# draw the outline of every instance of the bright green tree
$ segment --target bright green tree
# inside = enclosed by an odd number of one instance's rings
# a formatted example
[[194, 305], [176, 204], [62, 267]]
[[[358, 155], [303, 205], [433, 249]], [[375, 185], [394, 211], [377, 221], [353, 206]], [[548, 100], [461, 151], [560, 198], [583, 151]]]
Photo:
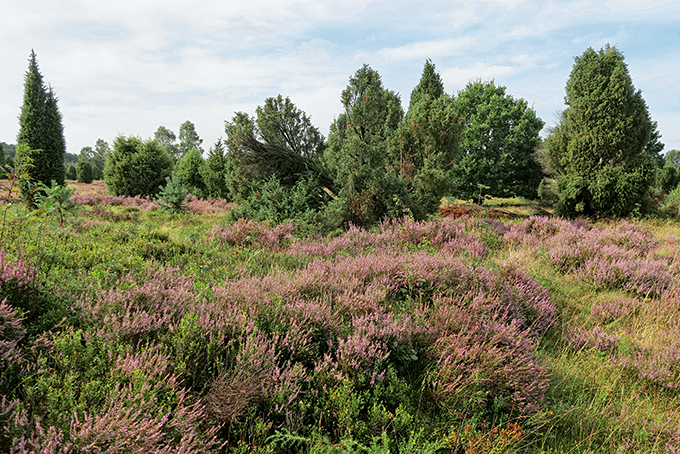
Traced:
[[191, 148], [181, 159], [177, 164], [177, 168], [176, 172], [186, 190], [190, 193], [199, 198], [206, 197], [207, 189], [203, 178], [205, 161], [198, 150]]
[[[29, 154], [34, 163], [30, 172], [31, 180], [35, 182], [41, 182], [47, 185], [53, 180], [60, 184], [64, 184], [65, 172], [64, 162], [65, 144], [62, 122], [62, 117], [57, 105], [58, 101], [51, 87], [47, 89], [44, 84], [38, 66], [36, 53], [32, 51], [29, 61], [29, 69], [25, 75], [24, 100], [19, 119], [20, 125], [17, 141], [20, 149]], [[28, 192], [30, 185], [23, 188]], [[25, 192], [24, 196], [30, 196]]]
[[331, 174], [338, 192], [338, 197], [334, 203], [344, 220], [359, 225], [370, 225], [386, 216], [397, 216], [404, 213], [412, 205], [403, 179], [399, 178], [398, 170], [394, 168], [395, 158], [390, 155], [389, 141], [396, 132], [403, 117], [403, 111], [398, 94], [383, 87], [380, 75], [368, 65], [364, 65], [349, 79], [349, 83], [341, 95], [343, 111], [331, 125], [327, 149], [324, 154], [324, 161]]
[[83, 183], [90, 184], [93, 180], [93, 170], [90, 161], [86, 160], [80, 160], [77, 164], [76, 169], [76, 173], [77, 181]]
[[65, 164], [65, 178], [69, 180], [77, 180], [77, 173], [76, 166], [72, 164]]
[[165, 148], [160, 145], [154, 140], [143, 141], [136, 137], [130, 137], [118, 136], [113, 144], [113, 148], [107, 155], [104, 170], [104, 180], [110, 193], [117, 196], [152, 196], [157, 194], [162, 186], [166, 183], [166, 177], [170, 176], [172, 169], [172, 161]]
[[395, 162], [393, 166], [399, 170], [399, 176], [404, 182], [412, 198], [411, 212], [417, 217], [422, 217], [437, 210], [443, 196], [452, 194], [455, 187], [453, 177], [454, 162], [460, 153], [463, 124], [457, 112], [452, 98], [445, 93], [443, 83], [432, 62], [427, 59], [419, 84], [412, 90], [408, 112], [399, 126], [398, 133], [394, 135], [390, 154]]
[[653, 154], [646, 150], [653, 127], [642, 93], [634, 87], [622, 54], [614, 47], [607, 46], [598, 51], [589, 48], [579, 57], [575, 57], [575, 63], [566, 85], [565, 109], [558, 124], [546, 141], [546, 151], [564, 171], [558, 186], [559, 202], [555, 210], [561, 215], [572, 217], [580, 215], [614, 217], [626, 216], [638, 211], [644, 210], [650, 187], [654, 183], [656, 164]]
[[676, 167], [680, 167], [680, 150], [674, 149], [672, 149], [665, 154], [664, 159], [665, 165], [671, 165]]
[[455, 101], [459, 114], [463, 117], [465, 124], [462, 154], [455, 167], [455, 181], [458, 195], [465, 198], [475, 198], [479, 193], [480, 187], [485, 188], [485, 193], [500, 197], [517, 196], [535, 199], [543, 174], [540, 166], [534, 157], [535, 150], [541, 142], [539, 134], [545, 124], [528, 105], [524, 99], [516, 99], [506, 93], [506, 87], [497, 85], [493, 82], [471, 81], [458, 95]]

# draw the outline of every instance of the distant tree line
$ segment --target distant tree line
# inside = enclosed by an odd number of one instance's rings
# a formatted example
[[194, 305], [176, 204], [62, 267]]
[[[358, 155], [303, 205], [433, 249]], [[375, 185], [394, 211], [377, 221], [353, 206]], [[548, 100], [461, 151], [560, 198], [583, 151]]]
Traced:
[[[232, 216], [279, 221], [296, 218], [338, 226], [347, 223], [370, 225], [382, 219], [404, 216], [422, 220], [437, 212], [443, 197], [480, 200], [483, 196], [538, 198], [555, 204], [557, 213], [566, 216], [624, 216], [649, 210], [654, 191], [663, 195], [675, 190], [680, 179], [680, 152], [672, 150], [663, 157], [661, 137], [642, 97], [634, 87], [621, 53], [614, 47], [607, 46], [599, 51], [589, 49], [577, 59], [566, 85], [566, 108], [544, 142], [539, 134], [545, 124], [523, 98], [516, 99], [493, 81], [472, 80], [456, 94], [448, 95], [432, 60], [426, 60], [419, 84], [413, 89], [406, 112], [398, 94], [384, 87], [379, 73], [366, 64], [354, 73], [341, 94], [342, 109], [330, 127], [329, 137], [325, 139], [307, 115], [286, 96], [268, 97], [253, 115], [239, 111], [225, 123], [225, 139], [218, 140], [204, 155], [202, 142], [190, 120], [180, 126], [178, 135], [161, 125], [151, 139], [119, 136], [111, 146], [100, 138], [94, 147], [84, 147], [73, 163], [66, 164], [66, 177], [87, 183], [102, 178], [113, 195], [155, 196], [172, 180], [197, 198], [223, 198], [239, 203]], [[44, 168], [52, 168], [56, 182], [64, 181], [57, 168], [64, 170], [63, 130], [52, 125], [49, 145], [30, 138], [32, 111], [40, 105], [47, 124], [56, 125], [60, 117], [52, 89], [43, 87], [34, 52], [30, 61], [18, 148], [37, 151], [35, 176], [43, 178]]]

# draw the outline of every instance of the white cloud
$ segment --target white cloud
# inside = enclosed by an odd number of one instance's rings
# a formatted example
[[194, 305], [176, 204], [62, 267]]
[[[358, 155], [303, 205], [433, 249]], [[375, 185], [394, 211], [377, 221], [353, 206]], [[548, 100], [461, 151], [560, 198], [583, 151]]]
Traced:
[[386, 48], [382, 49], [378, 52], [378, 56], [388, 61], [397, 61], [414, 58], [421, 59], [430, 57], [455, 56], [460, 54], [469, 48], [473, 43], [473, 38], [468, 37], [456, 39], [448, 39], [437, 41], [416, 42], [403, 46], [395, 48]]
[[451, 85], [461, 87], [465, 86], [469, 81], [479, 79], [484, 80], [488, 80], [515, 75], [521, 71], [521, 67], [517, 66], [497, 65], [490, 65], [479, 62], [470, 67], [460, 68], [456, 67], [448, 68], [441, 71], [442, 78], [447, 85]]

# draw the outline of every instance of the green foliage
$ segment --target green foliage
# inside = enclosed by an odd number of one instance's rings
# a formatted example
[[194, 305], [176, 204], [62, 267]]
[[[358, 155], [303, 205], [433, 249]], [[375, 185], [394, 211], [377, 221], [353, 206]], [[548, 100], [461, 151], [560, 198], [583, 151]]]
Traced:
[[119, 196], [151, 196], [157, 194], [166, 179], [170, 175], [172, 168], [172, 162], [166, 150], [154, 140], [143, 142], [140, 138], [119, 136], [114, 142], [112, 151], [107, 154], [104, 172], [104, 177], [107, 188], [111, 194]]
[[[34, 166], [31, 170], [31, 180], [48, 184], [53, 179], [59, 184], [63, 184], [65, 175], [64, 159], [65, 147], [61, 114], [58, 109], [56, 96], [51, 88], [46, 88], [38, 68], [36, 53], [32, 52], [29, 62], [29, 68], [25, 76], [24, 99], [19, 119], [20, 129], [17, 138], [18, 144], [25, 151], [31, 150], [31, 157], [34, 162]], [[24, 197], [30, 197], [29, 193], [24, 193]]]
[[190, 121], [187, 121], [180, 125], [179, 134], [179, 143], [177, 146], [177, 159], [181, 158], [192, 149], [198, 150], [201, 155], [204, 151], [200, 146], [202, 142], [195, 129], [195, 125]]
[[567, 216], [626, 216], [645, 209], [649, 188], [654, 183], [656, 162], [652, 153], [646, 152], [653, 126], [644, 100], [640, 91], [635, 90], [622, 54], [614, 47], [607, 46], [598, 52], [590, 48], [577, 58], [567, 83], [565, 102], [568, 107], [562, 114], [560, 124], [553, 130], [546, 143], [547, 152], [564, 170], [564, 177], [558, 185], [560, 201], [556, 208], [558, 213]]
[[63, 226], [66, 215], [74, 211], [78, 204], [69, 198], [75, 193], [75, 188], [68, 189], [65, 185], [59, 185], [53, 180], [50, 187], [38, 182], [39, 191], [36, 195], [36, 204], [40, 210], [49, 215], [56, 215], [59, 221], [59, 227]]
[[338, 198], [334, 203], [343, 214], [344, 221], [360, 225], [371, 225], [387, 215], [391, 207], [412, 205], [410, 200], [403, 200], [406, 195], [406, 184], [395, 170], [389, 156], [389, 140], [397, 130], [404, 115], [398, 94], [384, 88], [379, 73], [365, 64], [349, 80], [349, 84], [342, 93], [341, 99], [343, 111], [330, 127], [329, 144], [324, 154], [324, 161], [338, 189]]
[[[320, 158], [325, 146], [324, 138], [305, 113], [297, 108], [290, 99], [280, 96], [266, 99], [263, 106], [258, 106], [255, 118], [243, 112], [236, 113], [231, 122], [226, 122], [225, 127], [229, 151], [225, 156], [219, 143], [209, 160], [214, 170], [210, 170], [212, 184], [219, 190], [228, 189], [229, 198], [242, 206], [229, 215], [235, 218], [242, 217], [279, 222], [285, 219], [299, 218], [308, 222], [318, 218], [328, 197], [331, 181], [321, 164]], [[220, 171], [225, 175], [223, 182], [218, 177]], [[226, 188], [221, 188], [224, 181]]]
[[182, 156], [176, 143], [177, 138], [174, 132], [170, 130], [164, 126], [159, 126], [154, 135], [154, 139], [163, 147], [164, 147], [174, 162], [175, 161], [179, 160]]
[[79, 161], [76, 167], [76, 171], [77, 181], [83, 183], [90, 184], [93, 180], [93, 169], [91, 163], [88, 161]]
[[658, 129], [658, 121], [651, 121], [651, 127], [650, 138], [645, 148], [646, 152], [651, 153], [658, 168], [662, 168], [664, 165], [664, 156], [662, 153], [665, 146], [666, 145], [659, 141], [662, 137]]
[[[324, 138], [305, 113], [297, 108], [289, 98], [280, 96], [273, 98], [267, 98], [263, 106], [258, 106], [255, 118], [243, 112], [236, 113], [231, 122], [224, 123], [232, 169], [227, 178], [229, 186], [239, 185], [237, 180], [266, 180], [273, 176], [287, 186], [293, 186], [302, 175], [309, 171], [316, 173], [323, 179], [327, 179], [319, 162], [325, 146]], [[232, 197], [238, 197], [239, 193], [232, 193]]]
[[184, 211], [184, 203], [188, 192], [184, 185], [182, 179], [172, 171], [170, 176], [166, 177], [166, 184], [160, 191], [156, 199], [156, 203], [163, 209], [174, 212], [179, 212]]
[[455, 161], [460, 153], [463, 124], [457, 113], [453, 99], [445, 93], [442, 81], [432, 62], [427, 60], [419, 84], [412, 90], [408, 113], [400, 124], [398, 131], [393, 137], [391, 149], [393, 167], [399, 169], [399, 175], [406, 185], [406, 189], [412, 199], [410, 210], [416, 218], [422, 219], [428, 214], [436, 212], [444, 196], [453, 194], [455, 188], [453, 171]]
[[202, 167], [202, 175], [206, 190], [206, 196], [213, 198], [222, 198], [227, 199], [229, 196], [229, 189], [226, 182], [227, 166], [227, 157], [224, 144], [221, 139], [219, 139], [210, 149], [208, 153], [208, 157], [205, 162], [205, 166]]
[[91, 156], [90, 161], [93, 167], [93, 180], [103, 180], [104, 176], [103, 173], [107, 154], [110, 152], [109, 144], [102, 139], [97, 139], [96, 143]]
[[540, 142], [539, 134], [544, 124], [524, 99], [515, 99], [506, 93], [506, 88], [492, 82], [472, 81], [455, 98], [456, 107], [466, 123], [462, 145], [462, 155], [455, 167], [455, 181], [458, 197], [466, 199], [477, 197], [479, 183], [489, 187], [485, 193], [500, 197], [519, 196], [531, 199], [536, 198], [538, 186], [543, 176], [540, 166], [534, 158], [534, 153]]
[[199, 198], [204, 198], [207, 194], [207, 188], [205, 184], [203, 176], [205, 172], [206, 163], [198, 149], [192, 148], [183, 156], [177, 164], [177, 175], [181, 180], [184, 186], [190, 193]]
[[268, 221], [277, 224], [287, 220], [297, 219], [305, 222], [314, 223], [318, 226], [325, 225], [321, 230], [325, 230], [337, 227], [331, 216], [324, 216], [324, 207], [330, 198], [321, 186], [316, 176], [311, 172], [300, 177], [293, 187], [284, 186], [279, 180], [272, 176], [268, 180], [260, 181], [248, 190], [250, 196], [239, 199], [240, 207], [229, 212], [229, 217], [234, 220], [244, 218], [262, 221]]
[[657, 182], [656, 187], [663, 191], [668, 192], [672, 191], [678, 184], [680, 180], [680, 176], [678, 173], [678, 167], [670, 165], [666, 165], [658, 171], [657, 176]]
[[70, 180], [76, 180], [77, 178], [77, 174], [76, 165], [69, 164], [65, 164], [65, 179]]
[[672, 149], [666, 153], [664, 157], [664, 161], [665, 165], [669, 165], [673, 166], [678, 167], [680, 166], [680, 150], [674, 149]]

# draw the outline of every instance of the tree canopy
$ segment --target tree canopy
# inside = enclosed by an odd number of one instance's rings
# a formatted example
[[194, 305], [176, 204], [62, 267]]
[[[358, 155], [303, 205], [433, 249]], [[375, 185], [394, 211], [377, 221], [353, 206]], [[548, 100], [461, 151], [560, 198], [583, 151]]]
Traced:
[[400, 207], [408, 208], [410, 203], [402, 183], [393, 178], [396, 173], [393, 164], [395, 160], [390, 154], [388, 139], [395, 133], [404, 114], [398, 94], [383, 87], [380, 75], [368, 65], [364, 65], [349, 80], [348, 86], [343, 91], [341, 97], [343, 111], [330, 127], [329, 144], [324, 155], [324, 161], [334, 180], [339, 191], [337, 202], [345, 220], [360, 225], [372, 224], [384, 216]]
[[465, 123], [462, 146], [462, 154], [456, 165], [455, 172], [455, 180], [458, 195], [465, 198], [471, 198], [478, 194], [480, 185], [486, 187], [485, 193], [500, 197], [517, 196], [536, 199], [538, 186], [543, 176], [541, 168], [534, 156], [535, 151], [541, 141], [539, 134], [545, 124], [523, 98], [517, 99], [506, 93], [506, 88], [493, 82], [471, 81], [458, 94], [455, 101], [456, 106]]
[[321, 166], [320, 159], [325, 147], [325, 140], [317, 128], [312, 125], [310, 118], [289, 99], [279, 95], [275, 98], [267, 98], [262, 106], [257, 106], [255, 118], [243, 112], [237, 112], [231, 121], [225, 122], [226, 143], [230, 153], [230, 157], [239, 168], [240, 178], [264, 180], [273, 176], [286, 186], [293, 186], [308, 170], [316, 174], [329, 184], [330, 183]]
[[437, 210], [443, 196], [450, 195], [454, 192], [454, 164], [461, 150], [463, 123], [457, 111], [453, 98], [445, 93], [443, 83], [432, 62], [426, 60], [419, 84], [412, 90], [408, 112], [400, 124], [392, 144], [392, 155], [401, 176], [412, 199], [411, 211], [414, 216], [421, 218]]

